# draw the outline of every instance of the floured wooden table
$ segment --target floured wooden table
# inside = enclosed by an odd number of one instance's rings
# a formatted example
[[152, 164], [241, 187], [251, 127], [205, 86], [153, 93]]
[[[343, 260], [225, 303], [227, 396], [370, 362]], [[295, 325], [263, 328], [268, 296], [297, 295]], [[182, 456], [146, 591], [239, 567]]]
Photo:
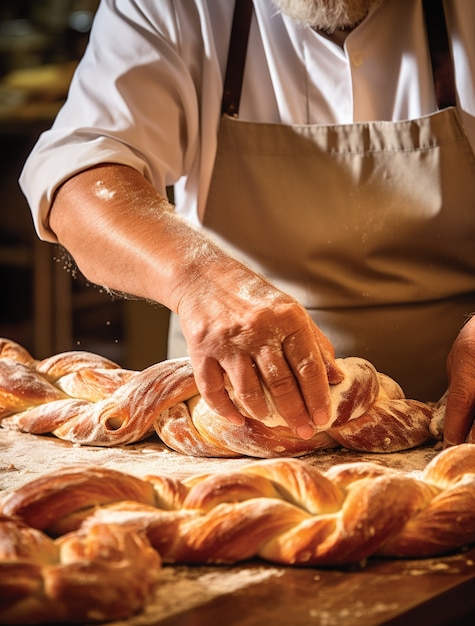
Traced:
[[[282, 567], [257, 561], [247, 562], [234, 566], [165, 566], [162, 570], [159, 587], [142, 613], [124, 622], [110, 622], [118, 625], [203, 626], [223, 621], [230, 626], [260, 626], [268, 622], [275, 625], [304, 626], [331, 626], [391, 624], [475, 624], [475, 549], [462, 553], [443, 557], [415, 560], [394, 560], [372, 559], [358, 567], [334, 568], [312, 568]], [[181, 479], [195, 474], [234, 470], [249, 464], [250, 458], [216, 459], [187, 457], [171, 451], [154, 438], [138, 444], [115, 448], [79, 447], [51, 437], [41, 437], [0, 429], [0, 488], [3, 493], [16, 488], [47, 472], [70, 465], [99, 465], [123, 471], [140, 477], [149, 474], [169, 474]], [[303, 459], [323, 471], [338, 463], [369, 460], [416, 476], [438, 452], [431, 445], [414, 450], [386, 455], [364, 454], [340, 450], [315, 453]]]

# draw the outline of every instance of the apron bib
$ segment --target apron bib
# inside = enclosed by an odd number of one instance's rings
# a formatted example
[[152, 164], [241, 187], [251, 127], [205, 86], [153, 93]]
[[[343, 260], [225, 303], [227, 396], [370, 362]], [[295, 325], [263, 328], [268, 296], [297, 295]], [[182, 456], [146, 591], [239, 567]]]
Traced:
[[337, 356], [362, 356], [400, 383], [408, 396], [426, 400], [436, 400], [446, 388], [445, 363], [448, 351], [468, 314], [475, 309], [475, 162], [454, 108], [450, 108], [422, 119], [399, 123], [381, 122], [326, 127], [255, 124], [224, 116], [221, 123], [217, 156], [204, 221], [205, 227], [221, 244], [301, 302], [335, 346]]
[[216, 158], [203, 225], [222, 246], [302, 303], [335, 346], [337, 357], [362, 356], [399, 382], [408, 397], [436, 401], [447, 387], [445, 361], [454, 339], [469, 314], [475, 309], [475, 159], [454, 106], [419, 119], [399, 122], [374, 122], [332, 126], [272, 124], [245, 122], [225, 114], [221, 119]]

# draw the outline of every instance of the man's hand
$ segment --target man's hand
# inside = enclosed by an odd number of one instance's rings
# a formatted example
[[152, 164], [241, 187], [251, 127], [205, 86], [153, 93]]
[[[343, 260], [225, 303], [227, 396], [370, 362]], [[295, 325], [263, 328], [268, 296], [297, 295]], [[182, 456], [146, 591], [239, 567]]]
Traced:
[[444, 442], [446, 446], [455, 445], [466, 441], [469, 434], [475, 438], [475, 427], [474, 423], [475, 415], [475, 317], [472, 317], [461, 330], [452, 348], [448, 358], [448, 370], [449, 384], [444, 431]]
[[335, 363], [333, 346], [315, 325], [305, 309], [292, 298], [270, 285], [266, 280], [240, 264], [230, 260], [221, 272], [206, 276], [208, 281], [204, 289], [201, 275], [197, 282], [197, 291], [186, 292], [180, 301], [178, 311], [192, 362], [198, 388], [206, 402], [213, 410], [236, 423], [242, 423], [244, 418], [230, 398], [225, 386], [227, 377], [232, 387], [235, 397], [249, 415], [259, 420], [265, 418], [270, 412], [264, 389], [268, 392], [276, 409], [296, 435], [302, 438], [309, 438], [315, 433], [315, 425], [325, 424], [329, 418], [329, 383], [338, 383], [343, 378]]
[[329, 383], [339, 383], [343, 376], [335, 364], [333, 347], [314, 324], [305, 309], [292, 298], [274, 287], [243, 264], [230, 257], [202, 232], [193, 228], [175, 213], [172, 207], [140, 173], [125, 165], [102, 164], [81, 172], [65, 182], [57, 192], [49, 215], [51, 230], [74, 257], [81, 271], [92, 281], [110, 289], [161, 303], [179, 313], [200, 393], [211, 408], [231, 420], [242, 423], [244, 417], [232, 401], [225, 386], [227, 379], [232, 386], [236, 401], [252, 417], [263, 420], [269, 411], [264, 385], [278, 411], [298, 437], [310, 438], [316, 424], [326, 423], [329, 416]]

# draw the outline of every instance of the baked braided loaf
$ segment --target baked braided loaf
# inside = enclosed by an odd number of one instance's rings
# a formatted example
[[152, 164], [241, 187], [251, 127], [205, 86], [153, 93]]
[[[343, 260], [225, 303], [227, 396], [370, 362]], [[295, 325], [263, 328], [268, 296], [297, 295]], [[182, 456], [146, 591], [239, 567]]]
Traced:
[[430, 427], [433, 411], [428, 404], [405, 398], [402, 390], [395, 381], [380, 373], [366, 360], [355, 357], [337, 360], [346, 377], [341, 383], [331, 387], [332, 413], [329, 423], [316, 429], [315, 437], [306, 441], [296, 438], [275, 410], [270, 410], [270, 415], [261, 421], [248, 418], [243, 426], [233, 425], [210, 409], [198, 392], [189, 358], [164, 361], [139, 372], [121, 369], [117, 364], [96, 354], [78, 351], [61, 353], [37, 362], [24, 348], [9, 340], [0, 339], [0, 420], [3, 427], [36, 434], [52, 433], [59, 438], [78, 444], [108, 446], [137, 442], [156, 432], [165, 444], [177, 451], [188, 455], [218, 457], [250, 456], [259, 458], [303, 455], [315, 450], [343, 446], [353, 450], [371, 452], [392, 452], [416, 447], [432, 438]]
[[110, 619], [137, 610], [156, 582], [160, 563], [233, 563], [257, 557], [270, 562], [287, 565], [336, 566], [359, 562], [370, 557], [428, 557], [461, 548], [475, 542], [475, 444], [463, 444], [443, 451], [430, 462], [418, 478], [374, 463], [360, 462], [337, 465], [323, 473], [299, 459], [270, 459], [257, 461], [236, 471], [194, 476], [181, 481], [169, 476], [149, 476], [142, 479], [110, 469], [84, 466], [69, 467], [41, 477], [6, 495], [0, 502], [0, 623], [32, 623]]

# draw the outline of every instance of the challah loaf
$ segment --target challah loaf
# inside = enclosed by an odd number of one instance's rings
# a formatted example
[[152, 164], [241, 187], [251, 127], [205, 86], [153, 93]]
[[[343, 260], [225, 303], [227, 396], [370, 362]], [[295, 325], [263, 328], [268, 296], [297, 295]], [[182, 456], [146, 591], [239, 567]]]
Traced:
[[23, 347], [5, 339], [0, 341], [0, 420], [3, 427], [35, 434], [51, 433], [64, 440], [85, 445], [110, 446], [140, 441], [155, 432], [170, 448], [188, 455], [218, 457], [250, 456], [259, 458], [303, 455], [315, 450], [343, 446], [353, 450], [371, 452], [392, 452], [416, 447], [433, 438], [430, 429], [433, 409], [427, 404], [406, 398], [398, 384], [375, 369], [368, 361], [355, 357], [337, 360], [345, 376], [340, 384], [331, 386], [331, 418], [328, 424], [317, 428], [314, 437], [305, 441], [296, 437], [275, 410], [263, 421], [247, 418], [243, 426], [234, 425], [212, 411], [198, 393], [190, 359], [167, 360], [138, 372], [123, 369], [109, 360], [94, 354], [76, 351], [62, 353], [40, 361], [35, 361]]
[[288, 565], [335, 566], [355, 563], [377, 555], [387, 557], [427, 557], [458, 549], [475, 542], [475, 444], [463, 444], [439, 453], [417, 478], [375, 463], [357, 462], [335, 466], [323, 473], [299, 459], [271, 459], [256, 461], [236, 471], [193, 476], [181, 481], [165, 475], [140, 478], [106, 468], [82, 466], [68, 467], [39, 478], [4, 496], [0, 503], [0, 622], [15, 624], [92, 621], [114, 619], [137, 610], [157, 581], [160, 563], [234, 563], [252, 558]]

